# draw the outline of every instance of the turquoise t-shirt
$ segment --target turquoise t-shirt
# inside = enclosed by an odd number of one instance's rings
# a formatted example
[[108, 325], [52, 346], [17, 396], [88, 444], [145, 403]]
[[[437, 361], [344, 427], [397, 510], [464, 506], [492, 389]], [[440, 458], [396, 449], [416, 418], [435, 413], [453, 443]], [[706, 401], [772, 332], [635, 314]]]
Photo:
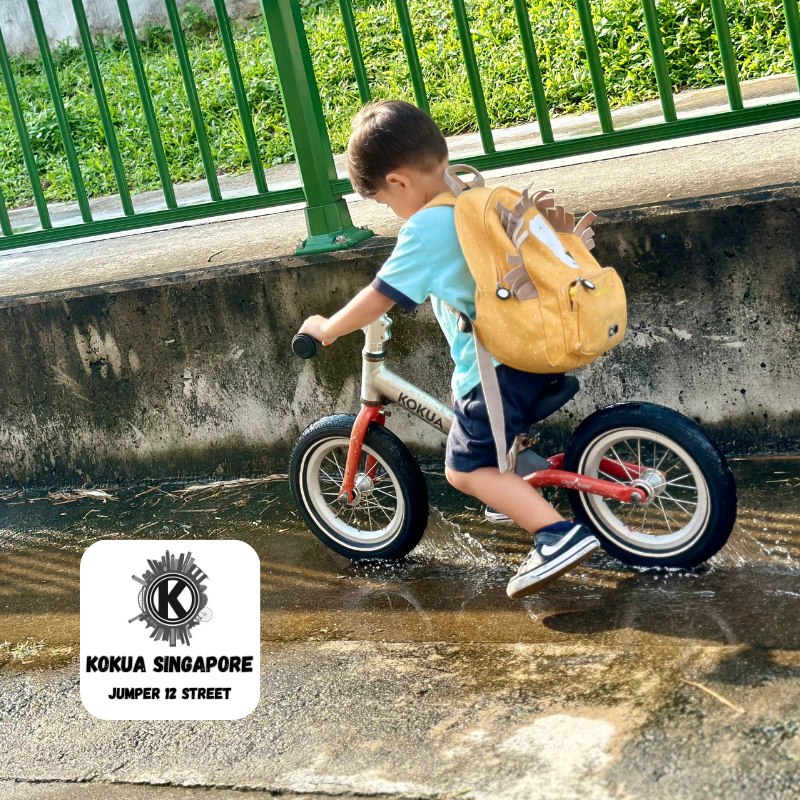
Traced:
[[457, 237], [453, 207], [444, 206], [422, 210], [413, 215], [400, 229], [397, 244], [391, 255], [378, 272], [372, 287], [408, 311], [412, 311], [430, 296], [434, 313], [450, 346], [451, 355], [455, 365], [451, 386], [456, 399], [463, 396], [480, 383], [480, 379], [473, 338], [458, 329], [456, 316], [447, 308], [446, 304], [474, 319], [476, 284], [469, 270]]

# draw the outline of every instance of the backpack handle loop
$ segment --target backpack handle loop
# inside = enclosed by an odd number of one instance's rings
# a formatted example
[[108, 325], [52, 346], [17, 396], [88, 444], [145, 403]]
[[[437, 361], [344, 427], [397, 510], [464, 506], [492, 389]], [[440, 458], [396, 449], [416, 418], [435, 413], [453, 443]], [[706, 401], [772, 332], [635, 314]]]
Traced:
[[[484, 187], [485, 183], [483, 177], [477, 169], [465, 164], [455, 164], [447, 167], [444, 174], [444, 180], [456, 198], [463, 191], [475, 187]], [[467, 172], [474, 176], [472, 182], [468, 184], [458, 177], [459, 172]]]

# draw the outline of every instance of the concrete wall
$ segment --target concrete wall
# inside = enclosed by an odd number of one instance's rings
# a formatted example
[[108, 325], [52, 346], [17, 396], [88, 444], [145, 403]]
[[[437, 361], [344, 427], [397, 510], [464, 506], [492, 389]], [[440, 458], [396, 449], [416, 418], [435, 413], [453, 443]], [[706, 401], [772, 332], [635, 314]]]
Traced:
[[[94, 289], [58, 293], [35, 300], [5, 300], [0, 309], [0, 467], [7, 480], [50, 483], [185, 475], [233, 475], [285, 469], [285, 459], [300, 430], [322, 415], [357, 409], [360, 337], [346, 337], [313, 362], [302, 362], [290, 354], [290, 339], [306, 315], [334, 311], [371, 278], [390, 250], [391, 241], [374, 240], [360, 250], [302, 259], [291, 257], [204, 270], [192, 274], [116, 284], [113, 291]], [[597, 407], [634, 397], [665, 404], [703, 422], [729, 454], [797, 450], [800, 443], [800, 379], [798, 325], [800, 318], [800, 187], [609, 213], [596, 224], [599, 258], [621, 272], [630, 298], [629, 333], [620, 347], [579, 374], [584, 391], [545, 426], [544, 449], [563, 446], [576, 421]], [[398, 310], [390, 363], [402, 374], [446, 400], [451, 363], [428, 304], [411, 315]], [[389, 424], [419, 451], [440, 456], [444, 438], [396, 409]]]
[[[36, 41], [27, 4], [16, 0], [0, 0], [0, 24], [7, 47], [11, 55], [22, 53], [30, 55], [38, 53]], [[68, 40], [74, 45], [79, 43], [78, 31], [73, 11], [71, 0], [38, 0], [40, 9], [51, 47]], [[91, 32], [112, 35], [123, 35], [116, 0], [84, 0], [84, 6]], [[164, 0], [128, 0], [135, 27], [138, 31], [149, 25], [157, 24], [167, 27], [168, 21]], [[229, 18], [238, 19], [258, 16], [261, 12], [259, 0], [226, 0]], [[180, 8], [188, 2], [194, 2], [215, 18], [213, 0], [176, 0]]]

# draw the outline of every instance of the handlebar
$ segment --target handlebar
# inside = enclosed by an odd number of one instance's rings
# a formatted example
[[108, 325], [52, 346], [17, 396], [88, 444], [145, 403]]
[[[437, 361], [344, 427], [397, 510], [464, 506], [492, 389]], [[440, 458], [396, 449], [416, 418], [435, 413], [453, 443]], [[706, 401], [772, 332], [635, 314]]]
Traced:
[[318, 350], [319, 341], [307, 333], [299, 333], [294, 336], [291, 344], [292, 350], [297, 357], [304, 359], [310, 359], [316, 357]]

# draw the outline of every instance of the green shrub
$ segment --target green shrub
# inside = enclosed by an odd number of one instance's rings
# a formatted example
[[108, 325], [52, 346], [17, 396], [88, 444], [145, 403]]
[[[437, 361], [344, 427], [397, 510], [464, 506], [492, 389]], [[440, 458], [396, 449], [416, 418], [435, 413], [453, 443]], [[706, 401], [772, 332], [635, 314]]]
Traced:
[[[470, 19], [490, 119], [496, 128], [533, 120], [533, 105], [512, 0], [467, 0]], [[182, 9], [182, 19], [209, 138], [219, 173], [241, 173], [251, 170], [247, 150], [216, 22], [192, 2]], [[477, 129], [450, 0], [408, 0], [433, 116], [448, 135]], [[593, 110], [593, 94], [574, 3], [561, 0], [527, 0], [548, 103], [553, 115]], [[153, 25], [140, 33], [142, 54], [173, 182], [183, 182], [204, 177], [170, 30]], [[594, 0], [593, 13], [611, 107], [639, 102], [657, 96], [641, 4], [635, 0]], [[361, 105], [337, 0], [302, 0], [303, 14], [332, 143], [339, 153], [345, 148], [351, 118]], [[96, 41], [97, 54], [129, 183], [133, 191], [159, 188], [158, 174], [124, 39], [105, 36]], [[710, 86], [724, 82], [709, 0], [661, 0], [658, 5], [673, 89]], [[263, 21], [259, 19], [248, 26], [234, 25], [238, 54], [264, 165], [269, 166], [294, 159]], [[96, 196], [117, 191], [87, 68], [80, 47], [61, 44], [53, 53], [88, 194]], [[40, 59], [15, 57], [13, 67], [47, 200], [71, 200], [75, 196]], [[793, 70], [781, 0], [728, 0], [728, 14], [741, 80]], [[373, 97], [414, 99], [393, 0], [354, 0], [356, 21]], [[32, 195], [6, 94], [0, 91], [0, 185], [9, 206], [29, 204]]]

